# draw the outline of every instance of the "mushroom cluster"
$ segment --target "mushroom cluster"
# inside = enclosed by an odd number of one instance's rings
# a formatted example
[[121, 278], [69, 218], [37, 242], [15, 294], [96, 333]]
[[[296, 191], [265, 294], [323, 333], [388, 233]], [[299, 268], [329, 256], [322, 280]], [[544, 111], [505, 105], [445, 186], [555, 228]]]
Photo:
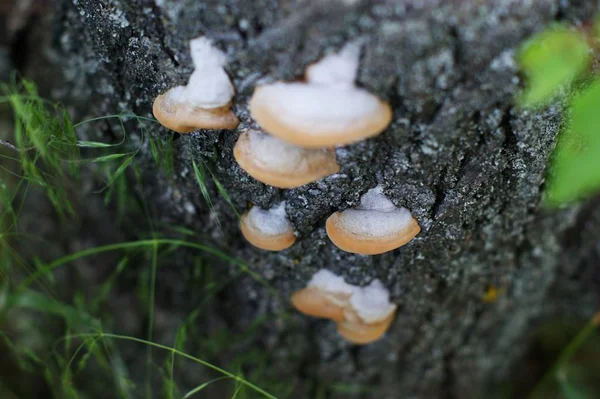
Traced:
[[[392, 121], [392, 109], [388, 103], [355, 84], [361, 49], [357, 43], [349, 43], [337, 53], [328, 55], [308, 67], [302, 81], [276, 82], [256, 87], [249, 104], [250, 115], [265, 131], [246, 129], [241, 133], [234, 149], [234, 156], [240, 167], [256, 180], [280, 188], [295, 188], [339, 172], [340, 168], [336, 160], [335, 147], [350, 144], [379, 135]], [[187, 133], [200, 129], [235, 129], [240, 122], [230, 109], [235, 90], [225, 70], [226, 56], [206, 37], [190, 40], [191, 55], [195, 68], [186, 86], [178, 86], [157, 97], [153, 106], [153, 114], [165, 127], [180, 133]], [[365, 287], [348, 285], [343, 278], [323, 269], [315, 274], [304, 289], [293, 294], [291, 301], [297, 309], [308, 315], [335, 320], [340, 336], [353, 343], [365, 344], [381, 338], [391, 323], [397, 306], [389, 302], [389, 293], [378, 278]], [[384, 194], [381, 185], [366, 191], [357, 207], [332, 214], [326, 221], [326, 231], [331, 241], [342, 250], [363, 255], [373, 255], [391, 251], [404, 245], [420, 232], [420, 226], [409, 210], [394, 205]], [[297, 238], [286, 214], [284, 201], [269, 210], [255, 206], [243, 214], [240, 221], [240, 230], [248, 242], [261, 249], [278, 252], [293, 245]]]
[[293, 305], [301, 312], [311, 316], [330, 319], [336, 322], [338, 333], [347, 341], [357, 344], [366, 344], [381, 338], [390, 326], [397, 306], [389, 301], [389, 292], [377, 278], [368, 285], [363, 287], [347, 284], [343, 278], [323, 268], [315, 274], [308, 283], [307, 287], [293, 294], [291, 300]]
[[[250, 114], [266, 132], [248, 129], [242, 132], [234, 148], [234, 156], [239, 165], [251, 176], [264, 183], [280, 188], [295, 188], [337, 172], [340, 168], [336, 160], [334, 147], [351, 143], [378, 135], [389, 125], [392, 115], [391, 106], [355, 84], [360, 55], [360, 45], [350, 42], [338, 53], [329, 55], [307, 68], [303, 82], [278, 82], [257, 86], [250, 101]], [[369, 255], [383, 253], [399, 247], [409, 241], [420, 231], [420, 227], [407, 209], [395, 207], [382, 193], [379, 186], [364, 195], [358, 208], [334, 213], [327, 221], [327, 233], [334, 244], [345, 251]], [[257, 240], [248, 240], [255, 245]], [[268, 250], [276, 250], [271, 245]]]

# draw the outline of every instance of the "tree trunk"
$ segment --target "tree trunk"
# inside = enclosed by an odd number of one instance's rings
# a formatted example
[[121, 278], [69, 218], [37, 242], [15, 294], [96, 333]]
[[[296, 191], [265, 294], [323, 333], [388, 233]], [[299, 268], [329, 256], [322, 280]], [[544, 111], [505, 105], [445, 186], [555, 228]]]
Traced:
[[[592, 1], [525, 1], [424, 0], [420, 1], [280, 0], [59, 0], [56, 4], [54, 42], [65, 77], [60, 94], [79, 120], [126, 111], [150, 118], [153, 99], [175, 85], [185, 84], [193, 68], [187, 41], [202, 34], [211, 38], [229, 57], [228, 71], [237, 90], [232, 109], [242, 122], [237, 131], [203, 131], [174, 137], [174, 173], [166, 176], [152, 161], [147, 143], [141, 146], [143, 195], [161, 221], [188, 228], [206, 238], [201, 241], [243, 261], [269, 283], [265, 286], [226, 261], [211, 261], [211, 273], [238, 277], [220, 292], [205, 315], [192, 324], [206, 334], [223, 326], [246, 337], [215, 356], [224, 365], [241, 352], [256, 350], [267, 358], [267, 377], [294, 385], [293, 398], [317, 397], [318, 385], [369, 386], [369, 390], [351, 394], [331, 388], [329, 398], [466, 398], [493, 397], [486, 389], [510, 378], [526, 352], [541, 321], [559, 317], [587, 320], [600, 305], [597, 237], [600, 232], [600, 204], [596, 201], [555, 212], [541, 208], [547, 165], [561, 125], [562, 105], [558, 103], [538, 111], [517, 109], [513, 100], [523, 86], [514, 57], [524, 39], [556, 20], [579, 24], [598, 11]], [[341, 173], [292, 190], [276, 189], [251, 179], [236, 163], [231, 152], [241, 129], [255, 125], [248, 112], [248, 100], [260, 80], [292, 80], [302, 76], [304, 67], [355, 38], [365, 39], [357, 83], [391, 103], [394, 113], [392, 125], [379, 137], [337, 149]], [[287, 298], [322, 267], [335, 272], [352, 284], [365, 284], [375, 278], [382, 279], [398, 306], [397, 316], [385, 338], [360, 348], [341, 340], [331, 322], [308, 318], [292, 309]], [[328, 240], [323, 223], [331, 213], [356, 205], [361, 195], [379, 183], [395, 205], [409, 208], [423, 229], [416, 239], [398, 250], [378, 256], [362, 256], [342, 252]], [[172, 346], [176, 326], [198, 306], [198, 288], [186, 283], [185, 277], [195, 265], [190, 261], [193, 251], [180, 249], [183, 261], [158, 269], [154, 340]], [[299, 239], [291, 249], [274, 254], [251, 247], [241, 236], [236, 215], [207, 171], [212, 171], [240, 213], [251, 203], [266, 208], [282, 200]], [[215, 211], [211, 213], [194, 177], [192, 161], [206, 168], [206, 180]], [[118, 123], [101, 132], [82, 129], [91, 139], [119, 137]], [[121, 323], [114, 331], [144, 336], [144, 323]], [[181, 374], [183, 386], [203, 383], [200, 374]], [[175, 133], [157, 126], [147, 134], [166, 140]], [[141, 140], [138, 130], [129, 130], [133, 145]], [[499, 291], [497, 299], [485, 295], [492, 287]], [[143, 359], [128, 359], [131, 365], [143, 365]], [[124, 286], [122, 296], [130, 295], [132, 286]], [[188, 351], [201, 357], [191, 343]], [[264, 320], [252, 334], [256, 320]]]

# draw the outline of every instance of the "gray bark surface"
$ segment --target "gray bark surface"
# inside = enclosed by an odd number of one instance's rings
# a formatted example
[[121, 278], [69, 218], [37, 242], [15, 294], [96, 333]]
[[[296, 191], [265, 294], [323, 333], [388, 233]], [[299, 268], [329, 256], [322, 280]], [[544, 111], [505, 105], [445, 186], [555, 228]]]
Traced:
[[[518, 110], [513, 102], [522, 85], [515, 61], [515, 51], [525, 38], [557, 20], [578, 24], [598, 11], [592, 1], [465, 1], [201, 0], [57, 0], [53, 44], [66, 81], [57, 92], [81, 119], [129, 110], [150, 117], [153, 98], [175, 85], [184, 84], [193, 68], [187, 47], [189, 39], [203, 34], [211, 37], [230, 59], [228, 71], [236, 88], [233, 109], [242, 121], [237, 131], [203, 131], [175, 138], [175, 175], [165, 178], [152, 162], [148, 145], [141, 149], [146, 160], [144, 197], [157, 208], [160, 220], [193, 229], [229, 255], [241, 259], [267, 280], [276, 293], [244, 275], [226, 287], [197, 328], [210, 330], [222, 325], [243, 334], [257, 318], [267, 318], [258, 335], [251, 335], [222, 356], [225, 362], [232, 353], [257, 348], [268, 355], [271, 377], [296, 385], [294, 398], [314, 397], [311, 381], [365, 384], [375, 388], [364, 394], [331, 393], [329, 398], [462, 398], [493, 397], [485, 388], [508, 379], [517, 367], [539, 321], [557, 317], [587, 319], [600, 304], [597, 237], [600, 232], [600, 208], [597, 201], [551, 213], [540, 206], [548, 162], [560, 128], [562, 108], [559, 103], [540, 111]], [[336, 150], [341, 173], [296, 189], [279, 190], [253, 180], [236, 164], [231, 152], [241, 129], [256, 126], [248, 114], [247, 103], [258, 81], [300, 78], [306, 66], [357, 37], [365, 40], [358, 83], [393, 104], [394, 120], [381, 136]], [[322, 267], [341, 275], [351, 284], [365, 284], [377, 277], [383, 281], [399, 306], [396, 319], [384, 339], [363, 347], [351, 346], [339, 337], [332, 322], [310, 319], [292, 310], [287, 298]], [[401, 249], [380, 256], [359, 256], [340, 251], [327, 238], [323, 224], [331, 213], [356, 205], [360, 196], [379, 182], [395, 205], [409, 208], [423, 229], [419, 236]], [[241, 213], [251, 203], [265, 208], [282, 200], [300, 239], [290, 250], [271, 254], [252, 247], [242, 239], [235, 214], [213, 184], [209, 184], [220, 226], [216, 223], [201, 195], [191, 169], [192, 160], [209, 165]], [[158, 270], [156, 341], [172, 345], [175, 325], [197, 306], [195, 288], [182, 281], [182, 269], [191, 267], [183, 253], [181, 262]], [[130, 314], [115, 330], [130, 334], [143, 334], [143, 323]], [[503, 289], [497, 301], [487, 304], [482, 297], [490, 285]], [[201, 383], [197, 367], [180, 377], [191, 386]], [[213, 272], [235, 274], [235, 268], [213, 261]], [[89, 139], [106, 139], [107, 132], [88, 130]], [[165, 138], [174, 133], [160, 127], [151, 133]], [[127, 287], [123, 287], [120, 307], [128, 300]], [[144, 359], [129, 360], [142, 366]]]

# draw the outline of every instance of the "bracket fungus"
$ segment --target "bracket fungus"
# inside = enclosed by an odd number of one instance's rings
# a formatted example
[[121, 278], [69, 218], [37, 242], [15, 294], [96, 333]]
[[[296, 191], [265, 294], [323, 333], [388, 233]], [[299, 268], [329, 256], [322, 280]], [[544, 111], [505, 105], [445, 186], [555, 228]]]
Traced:
[[307, 315], [334, 320], [337, 324], [338, 333], [347, 341], [357, 344], [366, 344], [378, 339], [387, 331], [394, 317], [396, 305], [389, 301], [389, 292], [378, 279], [372, 281], [369, 285], [364, 287], [354, 286], [346, 283], [343, 278], [325, 269], [321, 269], [311, 278], [306, 288], [296, 292], [292, 295], [291, 302], [298, 310]]
[[385, 130], [391, 121], [392, 113], [390, 105], [367, 91], [356, 86], [355, 83], [360, 54], [360, 46], [354, 43], [345, 46], [339, 53], [328, 55], [318, 62], [308, 67], [305, 76], [306, 82], [278, 82], [257, 87], [250, 102], [250, 111], [254, 119], [269, 133], [281, 139], [299, 146], [309, 148], [321, 148], [347, 144], [375, 136]]
[[278, 188], [291, 188], [298, 187], [326, 176], [338, 172], [340, 168], [336, 161], [335, 151], [331, 149], [305, 149], [285, 142], [277, 138], [255, 130], [249, 130], [241, 134], [234, 148], [234, 156], [238, 163], [249, 175], [262, 182]]
[[280, 251], [289, 247], [294, 244], [296, 238], [291, 224], [287, 218], [285, 210], [285, 201], [268, 211], [255, 206], [241, 216], [240, 226], [241, 232], [248, 242], [261, 249], [272, 251]]
[[408, 242], [420, 232], [420, 226], [407, 208], [397, 208], [383, 193], [381, 186], [377, 186], [362, 196], [358, 207], [335, 213], [326, 220], [326, 231], [332, 242], [341, 249], [348, 252], [366, 255], [374, 255], [390, 251], [400, 247]]
[[164, 126], [179, 133], [187, 133], [200, 129], [235, 129], [239, 123], [239, 119], [230, 110], [231, 103], [234, 93], [234, 88], [224, 68], [226, 64], [226, 57], [224, 53], [213, 45], [209, 38], [200, 37], [190, 41], [191, 55], [195, 68], [186, 86], [177, 86], [156, 98], [153, 105], [153, 113], [157, 120]]

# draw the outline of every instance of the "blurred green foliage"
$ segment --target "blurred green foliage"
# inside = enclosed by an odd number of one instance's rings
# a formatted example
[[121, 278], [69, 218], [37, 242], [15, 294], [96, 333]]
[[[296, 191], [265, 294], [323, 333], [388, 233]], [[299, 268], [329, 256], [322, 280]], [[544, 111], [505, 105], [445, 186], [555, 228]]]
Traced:
[[587, 88], [574, 95], [569, 106], [570, 117], [557, 145], [553, 160], [553, 171], [549, 183], [548, 199], [552, 205], [571, 201], [592, 194], [600, 188], [600, 79], [596, 78]]
[[528, 86], [520, 98], [521, 104], [526, 106], [535, 105], [545, 102], [552, 98], [560, 88], [570, 83], [589, 67], [591, 60], [591, 51], [584, 37], [577, 32], [563, 26], [556, 26], [535, 36], [525, 43], [519, 55], [520, 66], [528, 81]]
[[568, 94], [570, 98], [566, 111], [564, 126], [551, 161], [546, 200], [549, 205], [554, 206], [584, 198], [597, 192], [600, 188], [600, 113], [596, 110], [600, 109], [600, 77], [589, 73], [594, 52], [592, 46], [600, 26], [598, 18], [592, 34], [577, 31], [564, 26], [556, 26], [534, 36], [523, 46], [518, 56], [519, 64], [526, 78], [527, 85], [519, 100], [520, 106], [531, 107], [543, 105], [552, 99], [564, 88], [569, 89], [571, 84], [580, 79], [584, 84], [584, 90], [572, 89]]
[[[300, 377], [282, 378], [279, 368], [272, 366], [275, 352], [261, 347], [245, 350], [250, 342], [257, 342], [270, 318], [266, 316], [257, 319], [242, 332], [233, 332], [225, 325], [208, 329], [206, 321], [224, 289], [237, 279], [248, 277], [265, 287], [280, 302], [285, 301], [281, 294], [243, 260], [227, 255], [227, 246], [179, 225], [157, 219], [158, 210], [141, 194], [147, 192], [141, 174], [151, 157], [167, 179], [174, 174], [174, 136], [161, 134], [156, 120], [126, 112], [98, 117], [74, 123], [61, 105], [40, 97], [34, 83], [15, 77], [14, 82], [0, 85], [0, 109], [11, 115], [14, 126], [1, 124], [6, 115], [0, 117], [0, 145], [0, 399], [27, 398], [148, 398], [227, 397], [242, 399], [289, 397], [300, 384]], [[24, 229], [22, 214], [26, 212], [30, 188], [39, 199], [44, 195], [65, 225], [78, 224], [84, 209], [77, 202], [102, 194], [116, 227], [127, 240], [66, 253], [41, 233]], [[191, 312], [172, 315], [170, 327], [174, 334], [172, 346], [157, 342], [155, 302], [166, 300], [160, 270], [180, 264], [190, 265], [179, 267], [171, 279], [181, 281], [180, 287], [190, 290], [186, 300], [193, 304]], [[192, 164], [201, 192], [216, 220], [214, 189], [239, 217], [230, 196], [211, 169], [212, 162], [200, 159]], [[113, 311], [122, 287], [131, 287], [134, 274], [135, 287], [130, 311], [141, 313], [141, 323], [131, 336], [111, 333], [120, 331], [118, 312]], [[89, 281], [81, 271], [95, 269], [97, 264], [110, 273]], [[58, 249], [50, 256], [26, 250], [38, 243]], [[277, 316], [280, 324], [294, 322], [283, 309]], [[92, 231], [96, 225], [81, 223], [81, 230], [64, 230], [71, 232]], [[99, 138], [106, 141], [80, 140], [78, 134]], [[143, 354], [146, 362], [133, 360]], [[82, 190], [82, 181], [91, 186]], [[106, 125], [112, 134], [104, 135]], [[86, 132], [77, 130], [87, 124]]]
[[527, 398], [532, 399], [594, 399], [600, 397], [600, 387], [598, 377], [600, 373], [600, 335], [596, 334], [600, 321], [600, 313], [596, 313], [583, 327], [577, 327], [579, 331], [565, 343], [565, 337], [574, 334], [573, 326], [568, 326], [563, 320], [545, 325], [540, 331], [538, 338], [543, 352], [554, 353], [558, 351], [556, 360], [552, 366], [538, 382]]

